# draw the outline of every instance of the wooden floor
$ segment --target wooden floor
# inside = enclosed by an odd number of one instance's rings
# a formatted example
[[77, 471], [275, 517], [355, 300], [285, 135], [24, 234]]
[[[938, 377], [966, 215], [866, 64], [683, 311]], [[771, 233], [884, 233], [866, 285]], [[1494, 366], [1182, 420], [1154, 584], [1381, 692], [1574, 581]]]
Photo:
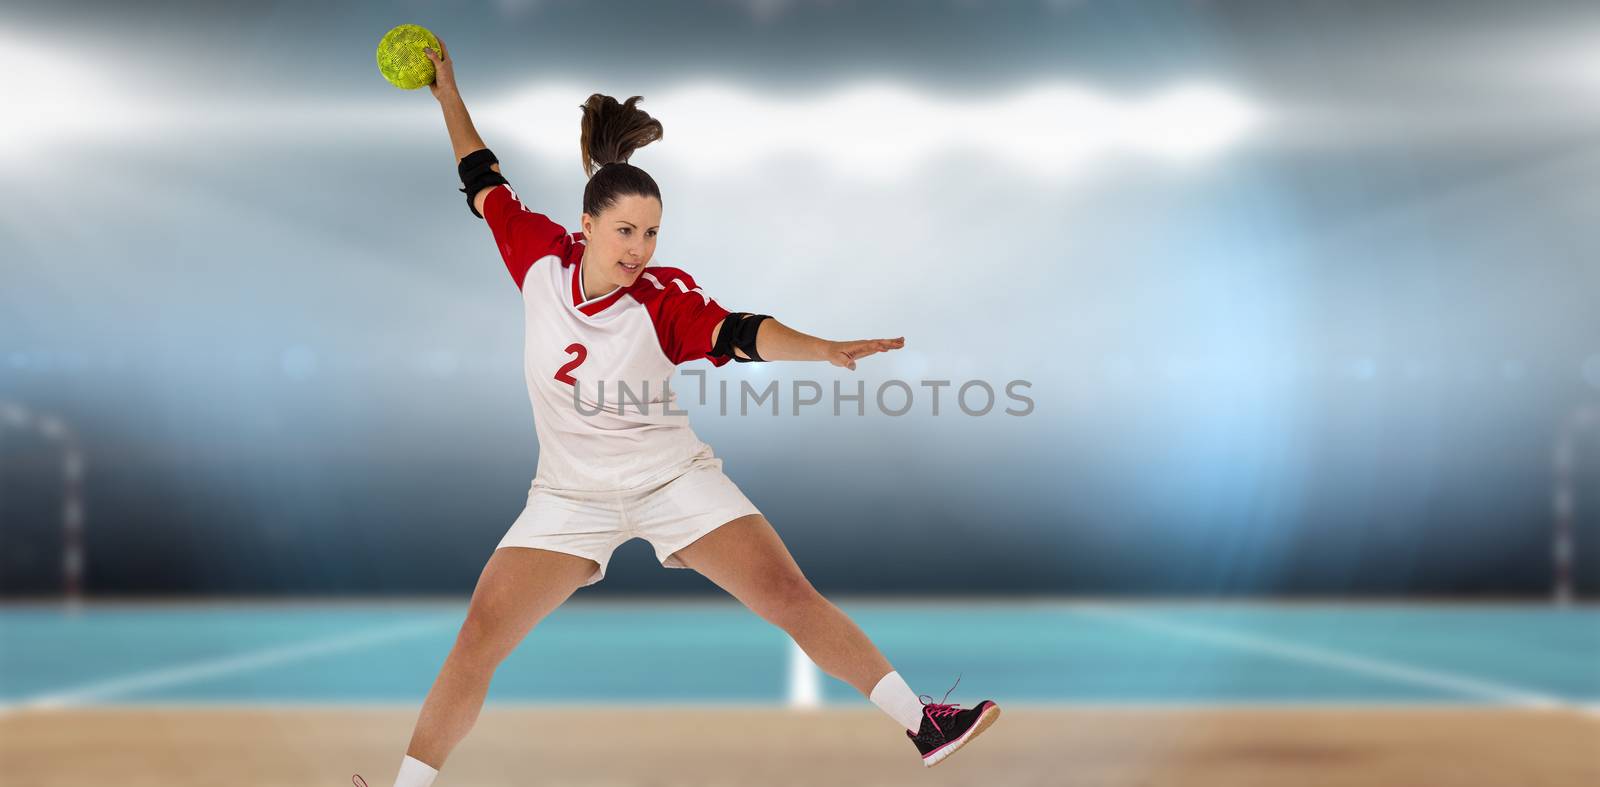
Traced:
[[[923, 769], [912, 745], [880, 714], [868, 708], [807, 713], [754, 709], [491, 708], [448, 762], [436, 784], [440, 787], [554, 785], [565, 787], [813, 785], [1162, 785], [1248, 787], [1255, 785], [1485, 785], [1600, 785], [1600, 718], [1567, 710], [1429, 709], [1006, 709], [1001, 719], [973, 744], [933, 770]], [[410, 732], [415, 710], [199, 709], [108, 709], [18, 712], [0, 718], [0, 783], [12, 787], [164, 787], [250, 785], [343, 787], [357, 771], [374, 787], [389, 787]]]

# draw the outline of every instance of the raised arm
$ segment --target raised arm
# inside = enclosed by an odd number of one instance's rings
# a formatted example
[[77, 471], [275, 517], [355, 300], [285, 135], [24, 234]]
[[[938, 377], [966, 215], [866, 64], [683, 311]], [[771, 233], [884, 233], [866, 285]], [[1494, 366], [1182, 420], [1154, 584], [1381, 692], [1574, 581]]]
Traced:
[[[797, 331], [769, 316], [756, 323], [756, 354], [764, 361], [788, 360], [823, 361], [854, 370], [858, 359], [880, 352], [904, 348], [905, 338], [840, 341], [829, 341]], [[717, 347], [723, 328], [740, 319], [738, 315], [730, 315], [729, 319], [717, 324], [713, 329], [711, 345]], [[736, 339], [729, 343], [734, 358], [749, 359], [749, 355]]]
[[[449, 56], [447, 44], [440, 38], [440, 52], [435, 52], [430, 48], [424, 49], [425, 53], [434, 64], [436, 75], [430, 89], [440, 104], [457, 163], [470, 153], [486, 147], [474, 126], [458, 90], [453, 71], [453, 61]], [[486, 188], [473, 195], [472, 203], [475, 214], [483, 215], [483, 204], [490, 189]], [[490, 168], [495, 172], [501, 172], [496, 162]]]

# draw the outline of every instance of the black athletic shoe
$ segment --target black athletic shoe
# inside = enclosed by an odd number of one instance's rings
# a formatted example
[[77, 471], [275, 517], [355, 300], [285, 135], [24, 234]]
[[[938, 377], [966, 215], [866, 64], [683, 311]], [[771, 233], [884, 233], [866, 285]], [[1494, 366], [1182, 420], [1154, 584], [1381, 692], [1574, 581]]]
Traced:
[[914, 734], [907, 730], [906, 734], [918, 748], [926, 767], [933, 767], [978, 736], [1000, 716], [1000, 706], [989, 700], [981, 701], [975, 708], [963, 709], [957, 704], [933, 703], [928, 695], [922, 695], [924, 709], [920, 731]]

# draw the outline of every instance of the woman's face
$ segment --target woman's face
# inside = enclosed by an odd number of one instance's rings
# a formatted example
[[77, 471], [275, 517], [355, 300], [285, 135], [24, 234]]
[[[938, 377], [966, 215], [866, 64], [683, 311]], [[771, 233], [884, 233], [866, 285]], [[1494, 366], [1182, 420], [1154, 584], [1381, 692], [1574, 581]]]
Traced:
[[657, 198], [630, 194], [618, 197], [614, 205], [594, 217], [585, 212], [581, 218], [586, 240], [584, 265], [615, 286], [628, 286], [633, 284], [653, 256], [662, 210], [661, 202]]

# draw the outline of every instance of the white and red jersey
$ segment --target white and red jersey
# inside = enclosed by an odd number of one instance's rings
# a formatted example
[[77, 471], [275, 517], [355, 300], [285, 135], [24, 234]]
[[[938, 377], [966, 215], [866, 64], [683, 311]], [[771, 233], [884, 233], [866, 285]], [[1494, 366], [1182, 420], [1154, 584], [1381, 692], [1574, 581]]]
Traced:
[[[544, 215], [526, 209], [509, 185], [498, 185], [487, 194], [482, 211], [511, 276], [521, 290], [525, 313], [525, 372], [540, 448], [536, 479], [554, 488], [591, 491], [630, 489], [668, 480], [698, 455], [710, 455], [710, 448], [691, 431], [686, 414], [667, 412], [676, 408], [669, 386], [677, 364], [704, 358], [719, 366], [730, 359], [710, 356], [712, 330], [729, 312], [699, 290], [690, 275], [673, 267], [647, 266], [634, 284], [585, 300], [579, 274], [586, 241], [581, 232], [569, 233]], [[631, 396], [623, 398], [619, 386], [626, 386]]]

